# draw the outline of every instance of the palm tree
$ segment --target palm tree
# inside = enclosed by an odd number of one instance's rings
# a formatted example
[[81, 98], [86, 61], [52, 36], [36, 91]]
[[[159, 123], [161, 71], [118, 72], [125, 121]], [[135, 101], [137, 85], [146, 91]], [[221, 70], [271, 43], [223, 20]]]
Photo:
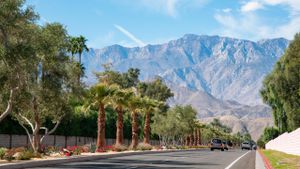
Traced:
[[71, 37], [69, 41], [70, 41], [69, 47], [68, 51], [71, 52], [72, 56], [72, 60], [74, 60], [74, 54], [78, 53], [79, 55], [78, 57], [79, 63], [78, 67], [81, 69], [80, 74], [78, 76], [78, 83], [80, 83], [80, 78], [83, 74], [84, 70], [84, 67], [81, 62], [82, 57], [82, 53], [85, 51], [89, 52], [89, 49], [86, 44], [87, 39], [83, 36], [81, 35], [78, 37]]
[[77, 39], [78, 47], [79, 61], [80, 66], [81, 64], [81, 57], [83, 52], [86, 51], [87, 51], [88, 53], [89, 49], [86, 44], [87, 39], [83, 36], [81, 34]]
[[100, 83], [96, 85], [92, 87], [91, 87], [88, 99], [89, 100], [88, 107], [89, 108], [92, 106], [97, 106], [98, 108], [98, 121], [97, 140], [96, 147], [97, 147], [96, 151], [99, 152], [104, 151], [105, 143], [106, 145], [105, 138], [105, 125], [106, 121], [105, 116], [105, 107], [109, 102], [111, 97], [115, 91], [117, 89], [113, 86], [109, 86], [105, 84], [101, 83]]
[[124, 107], [125, 109], [128, 105], [128, 101], [132, 96], [134, 93], [130, 90], [126, 89], [122, 89], [118, 88], [114, 93], [111, 99], [111, 103], [114, 109], [116, 110], [117, 114], [117, 121], [116, 128], [117, 126], [116, 137], [116, 141], [115, 145], [122, 145], [124, 136], [123, 135], [123, 119]]
[[142, 141], [146, 144], [149, 144], [150, 142], [150, 118], [151, 112], [156, 111], [157, 108], [161, 105], [162, 105], [162, 103], [156, 100], [148, 98], [149, 97], [146, 97], [141, 100], [143, 100], [142, 104], [143, 102], [143, 108], [146, 114], [145, 115], [144, 132], [144, 141]]
[[79, 38], [76, 37], [70, 37], [69, 40], [68, 52], [71, 52], [72, 60], [73, 62], [74, 60], [74, 56], [77, 52], [78, 54], [79, 44], [77, 39]]
[[142, 100], [139, 96], [133, 95], [128, 99], [128, 107], [131, 112], [132, 128], [132, 141], [130, 146], [132, 149], [136, 149], [138, 144], [138, 127], [137, 118], [138, 112], [141, 108], [143, 103], [142, 104]]

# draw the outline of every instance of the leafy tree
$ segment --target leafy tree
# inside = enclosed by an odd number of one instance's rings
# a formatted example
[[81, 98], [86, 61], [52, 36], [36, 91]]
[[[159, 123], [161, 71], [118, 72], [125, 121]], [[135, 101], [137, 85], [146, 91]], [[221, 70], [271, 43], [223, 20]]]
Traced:
[[196, 112], [190, 105], [186, 106], [178, 106], [178, 105], [174, 107], [169, 109], [165, 115], [163, 114], [155, 114], [153, 118], [154, 121], [153, 126], [153, 132], [157, 134], [158, 135], [160, 139], [165, 145], [169, 143], [174, 144], [179, 143], [183, 143], [184, 138], [193, 134], [193, 132], [196, 126]]
[[164, 84], [163, 80], [161, 78], [157, 77], [154, 81], [150, 82], [143, 82], [139, 83], [137, 87], [139, 93], [142, 97], [147, 96], [152, 99], [154, 99], [160, 101], [166, 102], [171, 96], [172, 98], [174, 94], [173, 94], [168, 86]]
[[[25, 130], [29, 138], [31, 144], [34, 151], [40, 151], [40, 146], [44, 138], [55, 131], [65, 114], [71, 111], [71, 109], [68, 103], [69, 98], [68, 95], [69, 93], [66, 86], [68, 82], [68, 75], [66, 67], [69, 63], [68, 57], [66, 54], [66, 42], [67, 36], [66, 31], [63, 26], [57, 23], [48, 24], [41, 28], [37, 28], [36, 33], [32, 35], [36, 38], [36, 48], [32, 52], [34, 59], [31, 60], [31, 65], [27, 67], [28, 71], [24, 80], [26, 87], [22, 89], [20, 94], [17, 97], [17, 102], [14, 110], [16, 119], [18, 120], [20, 124]], [[53, 126], [51, 130], [48, 129], [49, 126], [44, 126], [46, 119], [51, 119]], [[40, 129], [45, 131], [44, 136], [40, 138]]]
[[33, 42], [35, 41], [35, 37], [31, 34], [35, 32], [35, 27], [34, 22], [38, 17], [33, 10], [32, 7], [23, 7], [24, 3], [24, 0], [2, 0], [0, 3], [0, 122], [11, 112], [15, 103], [17, 93], [24, 87], [24, 79], [26, 76], [29, 67], [31, 63], [32, 55], [32, 50], [34, 50]]
[[294, 39], [290, 44], [284, 54], [276, 64], [274, 67], [272, 72], [265, 78], [261, 92], [262, 97], [265, 103], [269, 104], [273, 110], [273, 115], [275, 124], [279, 129], [280, 133], [293, 130], [300, 126], [300, 94], [299, 96], [300, 85], [300, 34], [297, 33]]

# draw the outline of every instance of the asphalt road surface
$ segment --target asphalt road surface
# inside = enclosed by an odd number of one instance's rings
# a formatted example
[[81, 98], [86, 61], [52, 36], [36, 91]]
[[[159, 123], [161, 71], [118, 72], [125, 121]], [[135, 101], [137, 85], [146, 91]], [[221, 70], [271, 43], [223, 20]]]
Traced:
[[230, 150], [222, 152], [217, 150], [213, 151], [207, 150], [199, 150], [195, 151], [188, 151], [180, 152], [162, 153], [139, 155], [134, 155], [104, 159], [93, 161], [79, 162], [67, 163], [44, 167], [34, 168], [37, 169], [97, 169], [134, 169], [138, 168], [151, 169], [167, 169], [169, 168], [174, 169], [179, 168], [183, 169], [184, 168], [189, 169], [193, 168], [204, 169], [255, 169], [255, 151]]

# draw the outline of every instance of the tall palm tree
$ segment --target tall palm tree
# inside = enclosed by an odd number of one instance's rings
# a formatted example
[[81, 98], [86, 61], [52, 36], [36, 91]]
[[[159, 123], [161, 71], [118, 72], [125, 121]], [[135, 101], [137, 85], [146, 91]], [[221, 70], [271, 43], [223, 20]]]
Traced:
[[87, 51], [88, 53], [89, 49], [86, 44], [87, 39], [83, 36], [81, 35], [77, 38], [78, 48], [79, 59], [79, 63], [81, 66], [81, 61], [82, 53], [85, 51]]
[[70, 37], [69, 40], [68, 52], [71, 52], [72, 60], [73, 62], [74, 60], [74, 56], [77, 52], [78, 54], [79, 45], [78, 41], [78, 37]]
[[78, 57], [79, 64], [78, 66], [80, 70], [81, 70], [79, 75], [78, 76], [78, 83], [80, 83], [80, 78], [83, 74], [84, 70], [84, 67], [81, 62], [82, 57], [82, 53], [85, 51], [89, 52], [89, 49], [86, 44], [87, 39], [83, 36], [81, 35], [78, 37], [71, 37], [69, 41], [69, 52], [71, 52], [72, 56], [72, 60], [74, 60], [74, 54], [78, 53]]
[[128, 101], [132, 96], [134, 93], [130, 90], [126, 89], [122, 89], [118, 88], [114, 93], [112, 96], [111, 100], [111, 104], [116, 111], [117, 113], [117, 121], [116, 125], [117, 129], [116, 134], [116, 145], [122, 145], [123, 143], [124, 136], [123, 133], [123, 119], [124, 107], [125, 109], [128, 105]]
[[143, 103], [142, 104], [142, 100], [139, 96], [133, 95], [128, 99], [128, 107], [131, 112], [132, 128], [132, 141], [130, 146], [132, 149], [136, 149], [138, 144], [138, 123], [137, 121], [138, 111], [140, 111]]
[[157, 108], [162, 105], [162, 103], [156, 100], [146, 97], [142, 99], [143, 103], [143, 110], [145, 111], [145, 115], [144, 132], [144, 141], [142, 141], [146, 144], [149, 144], [150, 142], [150, 120], [151, 112], [157, 111], [156, 110]]
[[109, 102], [111, 97], [116, 90], [117, 89], [113, 86], [109, 86], [105, 84], [101, 83], [100, 83], [92, 87], [91, 88], [89, 94], [88, 100], [89, 100], [88, 104], [88, 108], [97, 106], [98, 108], [98, 119], [97, 123], [98, 127], [97, 134], [97, 140], [96, 147], [97, 147], [96, 151], [98, 152], [105, 151], [104, 148], [106, 143], [105, 140], [105, 125], [106, 121], [105, 116], [105, 107]]

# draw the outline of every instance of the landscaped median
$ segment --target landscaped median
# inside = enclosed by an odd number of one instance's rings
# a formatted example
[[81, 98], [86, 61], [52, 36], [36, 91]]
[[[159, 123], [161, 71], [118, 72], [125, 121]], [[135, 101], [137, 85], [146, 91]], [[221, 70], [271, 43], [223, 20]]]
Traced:
[[[204, 149], [208, 146], [193, 146], [189, 147], [185, 146], [179, 147], [178, 146], [174, 147], [167, 147], [173, 149], [166, 149], [166, 147], [155, 147], [151, 150], [146, 150], [142, 149], [134, 151], [132, 150], [128, 150], [120, 152], [116, 151], [108, 150], [105, 152], [91, 153], [93, 152], [83, 152], [84, 150], [79, 146], [71, 148], [65, 153], [62, 149], [55, 153], [47, 154], [40, 154], [39, 158], [35, 157], [27, 158], [20, 158], [17, 156], [23, 153], [21, 152], [15, 152], [15, 154], [11, 156], [11, 159], [7, 160], [0, 160], [0, 169], [17, 169], [44, 166], [57, 164], [69, 162], [74, 162], [87, 161], [103, 159], [130, 155], [147, 154], [166, 152], [181, 151], [191, 151], [195, 150]], [[3, 159], [8, 157], [2, 157]], [[20, 149], [16, 151], [21, 151]], [[27, 153], [27, 151], [22, 150]], [[10, 153], [12, 152], [7, 152]]]
[[270, 164], [273, 169], [299, 169], [300, 167], [300, 156], [292, 155], [277, 151], [273, 150], [260, 150], [260, 151], [264, 157], [268, 160]]

